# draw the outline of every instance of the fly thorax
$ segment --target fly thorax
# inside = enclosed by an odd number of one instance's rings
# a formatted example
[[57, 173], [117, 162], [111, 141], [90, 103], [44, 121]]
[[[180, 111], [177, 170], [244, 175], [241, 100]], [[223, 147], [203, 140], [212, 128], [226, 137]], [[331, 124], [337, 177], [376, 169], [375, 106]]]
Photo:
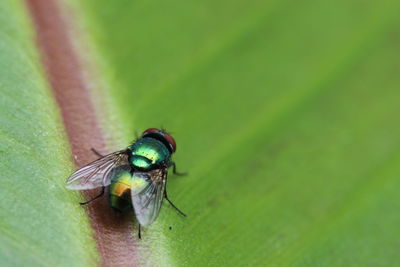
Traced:
[[154, 165], [159, 165], [168, 160], [171, 154], [166, 146], [161, 142], [153, 138], [145, 137], [138, 140], [132, 145], [130, 147], [131, 154], [130, 159], [131, 164], [134, 166], [144, 170], [150, 170]]
[[131, 160], [131, 164], [141, 169], [146, 170], [151, 168], [153, 164], [153, 162], [147, 158], [143, 156], [137, 155], [132, 155]]

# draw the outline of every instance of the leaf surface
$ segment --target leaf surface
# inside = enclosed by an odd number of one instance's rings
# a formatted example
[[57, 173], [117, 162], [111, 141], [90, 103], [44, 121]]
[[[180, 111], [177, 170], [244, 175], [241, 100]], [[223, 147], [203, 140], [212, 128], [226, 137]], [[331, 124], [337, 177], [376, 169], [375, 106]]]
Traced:
[[78, 194], [68, 191], [65, 187], [65, 180], [74, 168], [70, 158], [70, 152], [58, 110], [45, 80], [35, 44], [33, 27], [23, 2], [6, 0], [0, 2], [0, 133], [0, 170], [1, 174], [0, 199], [0, 261], [2, 266], [88, 266], [96, 262], [97, 254], [87, 216], [78, 204], [79, 200]]
[[179, 143], [175, 160], [180, 171], [189, 171], [189, 176], [180, 178], [169, 176], [167, 193], [177, 206], [188, 214], [188, 218], [180, 218], [172, 208], [165, 204], [157, 221], [146, 229], [139, 244], [141, 263], [150, 265], [179, 266], [392, 266], [399, 261], [398, 246], [399, 199], [400, 127], [396, 120], [400, 110], [398, 34], [399, 21], [399, 2], [388, 0], [377, 2], [353, 1], [227, 1], [223, 0], [195, 2], [182, 0], [146, 2], [91, 0], [77, 5], [94, 49], [90, 55], [100, 62], [99, 79], [104, 79], [106, 87], [92, 92], [107, 95], [104, 106], [97, 105], [106, 115], [103, 123], [109, 134], [123, 137], [116, 142], [123, 146], [133, 139], [133, 133], [151, 127], [166, 127]]

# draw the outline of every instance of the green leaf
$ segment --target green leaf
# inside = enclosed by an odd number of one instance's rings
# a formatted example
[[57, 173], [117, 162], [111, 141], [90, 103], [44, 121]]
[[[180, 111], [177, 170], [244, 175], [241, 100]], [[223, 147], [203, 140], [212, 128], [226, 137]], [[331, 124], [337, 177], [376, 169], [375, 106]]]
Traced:
[[86, 213], [77, 205], [80, 196], [65, 189], [65, 181], [73, 169], [70, 157], [70, 152], [58, 110], [46, 83], [36, 49], [32, 25], [23, 2], [8, 0], [0, 2], [0, 111], [0, 171], [1, 175], [0, 198], [0, 261], [2, 266], [86, 266], [92, 264], [98, 259]]
[[389, 266], [399, 261], [400, 184], [398, 176], [400, 170], [399, 77], [400, 60], [398, 30], [400, 25], [398, 1], [365, 2], [360, 0], [321, 1], [148, 1], [144, 2], [92, 0], [84, 2], [85, 23], [103, 64], [103, 74], [106, 78], [106, 92], [115, 105], [112, 117], [107, 123], [124, 134], [121, 145], [132, 139], [134, 130], [163, 126], [172, 132], [179, 145], [175, 160], [180, 171], [189, 171], [188, 177], [170, 177], [168, 185], [169, 196], [189, 217], [181, 218], [169, 205], [165, 205], [157, 222], [146, 230], [140, 243], [142, 263], [177, 266]]

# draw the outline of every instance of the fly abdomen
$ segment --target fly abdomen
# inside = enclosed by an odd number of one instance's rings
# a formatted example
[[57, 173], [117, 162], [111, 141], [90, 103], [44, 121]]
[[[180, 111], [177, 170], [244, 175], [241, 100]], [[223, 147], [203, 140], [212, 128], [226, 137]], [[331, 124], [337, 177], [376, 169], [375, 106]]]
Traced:
[[120, 211], [124, 211], [132, 207], [130, 190], [131, 186], [132, 178], [131, 174], [128, 172], [124, 172], [115, 177], [114, 177], [112, 182], [109, 188], [110, 188], [109, 193], [109, 198], [111, 207]]

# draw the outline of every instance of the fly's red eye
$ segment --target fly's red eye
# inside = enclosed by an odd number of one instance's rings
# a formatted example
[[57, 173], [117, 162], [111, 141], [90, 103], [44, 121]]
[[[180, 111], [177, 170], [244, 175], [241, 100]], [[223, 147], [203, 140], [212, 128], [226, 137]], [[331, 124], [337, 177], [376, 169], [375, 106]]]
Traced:
[[150, 128], [146, 130], [141, 134], [143, 135], [151, 133], [158, 133], [161, 131], [159, 129], [155, 128]]
[[142, 133], [142, 137], [148, 137], [150, 136], [164, 142], [167, 145], [166, 143], [168, 143], [170, 148], [172, 152], [175, 152], [176, 150], [176, 143], [172, 136], [165, 132], [165, 131], [155, 128], [149, 128]]
[[173, 152], [177, 151], [176, 150], [176, 143], [174, 139], [167, 133], [163, 132], [163, 134], [166, 140], [167, 140], [171, 147]]

